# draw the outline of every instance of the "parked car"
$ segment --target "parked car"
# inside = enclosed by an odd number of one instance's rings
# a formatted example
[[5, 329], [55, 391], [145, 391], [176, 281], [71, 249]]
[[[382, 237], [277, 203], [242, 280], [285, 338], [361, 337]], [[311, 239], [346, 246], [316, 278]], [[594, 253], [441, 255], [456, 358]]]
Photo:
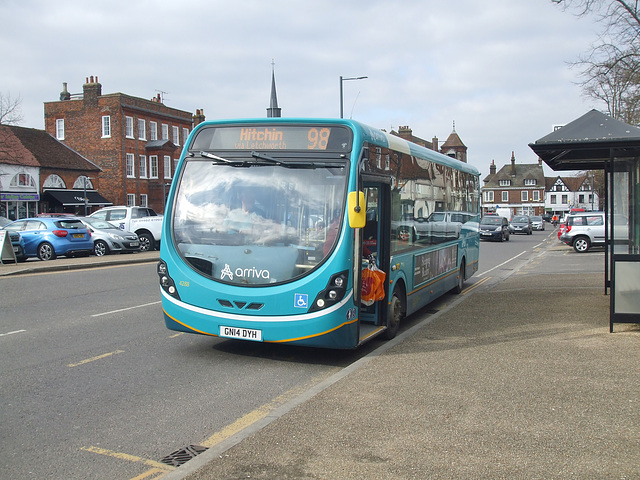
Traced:
[[510, 225], [512, 233], [520, 233], [528, 235], [531, 235], [533, 230], [532, 226], [531, 219], [528, 215], [515, 215], [511, 220]]
[[94, 246], [93, 252], [97, 256], [101, 256], [113, 253], [128, 253], [140, 251], [140, 242], [137, 234], [122, 230], [109, 222], [98, 218], [88, 217], [79, 217], [79, 219], [90, 231]]
[[5, 217], [1, 216], [0, 217], [0, 228], [2, 228], [8, 224], [11, 223], [11, 220]]
[[480, 237], [481, 239], [503, 241], [509, 241], [510, 235], [509, 223], [507, 219], [498, 215], [485, 215], [481, 220], [479, 225]]
[[[559, 238], [562, 242], [573, 247], [576, 252], [581, 253], [585, 253], [593, 246], [603, 246], [605, 243], [605, 212], [585, 212], [566, 216], [565, 224], [563, 231]], [[628, 239], [628, 219], [621, 215], [614, 215], [614, 237], [618, 240], [623, 240]]]
[[532, 216], [531, 219], [531, 223], [534, 230], [539, 231], [544, 231], [545, 229], [544, 221], [542, 217], [543, 216]]
[[42, 260], [53, 260], [59, 255], [70, 257], [77, 255], [90, 255], [93, 251], [93, 243], [90, 233], [83, 223], [76, 218], [27, 218], [14, 221], [3, 228], [8, 231], [19, 233], [24, 243], [24, 258], [37, 257]]
[[553, 217], [552, 214], [548, 213], [546, 213], [542, 215], [543, 220], [549, 223], [551, 222]]

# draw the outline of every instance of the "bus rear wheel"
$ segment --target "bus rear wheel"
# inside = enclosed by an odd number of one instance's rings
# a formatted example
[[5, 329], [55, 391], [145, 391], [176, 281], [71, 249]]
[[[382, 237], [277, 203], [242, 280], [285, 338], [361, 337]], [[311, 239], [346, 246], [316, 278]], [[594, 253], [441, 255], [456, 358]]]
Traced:
[[466, 272], [466, 264], [464, 258], [461, 262], [460, 269], [458, 273], [458, 281], [456, 287], [453, 288], [454, 293], [459, 294], [461, 293], [464, 287], [464, 281], [466, 280], [465, 276]]
[[403, 302], [398, 291], [394, 290], [390, 303], [389, 316], [387, 324], [387, 328], [384, 333], [384, 338], [389, 340], [393, 338], [397, 335], [401, 321], [404, 316]]

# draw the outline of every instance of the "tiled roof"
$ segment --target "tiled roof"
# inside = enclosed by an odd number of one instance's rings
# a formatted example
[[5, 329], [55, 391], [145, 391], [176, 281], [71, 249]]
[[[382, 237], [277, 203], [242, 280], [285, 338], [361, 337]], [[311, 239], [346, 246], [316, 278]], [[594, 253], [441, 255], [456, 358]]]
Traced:
[[[9, 151], [4, 152], [5, 148], [0, 149], [0, 161], [4, 163], [16, 163], [26, 165], [60, 169], [100, 171], [99, 167], [55, 138], [45, 131], [36, 129], [7, 125], [1, 126], [0, 131], [9, 140], [7, 144]], [[5, 155], [9, 160], [12, 158], [18, 161], [5, 161]]]
[[545, 180], [543, 168], [539, 163], [531, 164], [516, 164], [509, 163], [504, 166], [494, 175], [490, 175], [485, 178], [486, 183], [484, 187], [487, 188], [495, 188], [500, 187], [500, 180], [511, 180], [511, 187], [524, 186], [524, 180], [535, 179], [537, 186], [545, 186]]

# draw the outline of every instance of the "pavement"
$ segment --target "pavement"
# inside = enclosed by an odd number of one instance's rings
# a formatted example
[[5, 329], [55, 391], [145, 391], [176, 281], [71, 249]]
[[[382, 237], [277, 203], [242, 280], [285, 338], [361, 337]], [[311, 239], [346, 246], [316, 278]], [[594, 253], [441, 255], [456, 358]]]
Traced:
[[[436, 312], [426, 308], [408, 330], [376, 350], [236, 432], [173, 471], [161, 476], [162, 480], [247, 479], [575, 479], [640, 479], [640, 325], [616, 325], [613, 333], [609, 333], [609, 297], [604, 294], [603, 253], [575, 254], [569, 247], [554, 245], [542, 249], [513, 271], [478, 281], [458, 296], [449, 295]], [[19, 268], [38, 269], [30, 263], [0, 266], [0, 275]], [[129, 256], [131, 261], [155, 261], [157, 251]], [[65, 268], [81, 268], [82, 259], [71, 259]], [[104, 262], [126, 259], [83, 259]]]

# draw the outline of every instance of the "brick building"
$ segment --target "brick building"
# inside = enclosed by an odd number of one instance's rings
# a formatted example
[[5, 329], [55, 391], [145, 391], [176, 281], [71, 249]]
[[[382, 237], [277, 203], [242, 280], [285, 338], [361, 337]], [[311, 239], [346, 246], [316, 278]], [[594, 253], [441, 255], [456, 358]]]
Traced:
[[483, 181], [485, 185], [481, 188], [482, 194], [482, 210], [483, 214], [498, 208], [509, 208], [512, 215], [520, 214], [529, 215], [542, 215], [545, 211], [545, 178], [541, 160], [534, 164], [517, 164], [513, 151], [510, 163], [504, 166], [498, 172], [493, 161], [490, 167], [490, 173]]
[[428, 141], [413, 135], [412, 129], [408, 126], [399, 126], [397, 132], [393, 130], [389, 133], [432, 150], [438, 151], [443, 154], [467, 163], [467, 148], [461, 140], [455, 129], [455, 123], [453, 129], [453, 130], [445, 142], [439, 148], [439, 142], [437, 137], [433, 137], [431, 142]]
[[45, 102], [45, 130], [56, 138], [84, 156], [100, 167], [100, 193], [114, 204], [150, 206], [159, 212], [164, 210], [165, 199], [181, 150], [194, 124], [205, 119], [199, 111], [195, 117], [189, 112], [165, 106], [160, 96], [148, 100], [120, 93], [102, 94], [102, 85], [92, 76], [86, 79], [82, 94], [70, 94], [64, 82], [59, 101]]

